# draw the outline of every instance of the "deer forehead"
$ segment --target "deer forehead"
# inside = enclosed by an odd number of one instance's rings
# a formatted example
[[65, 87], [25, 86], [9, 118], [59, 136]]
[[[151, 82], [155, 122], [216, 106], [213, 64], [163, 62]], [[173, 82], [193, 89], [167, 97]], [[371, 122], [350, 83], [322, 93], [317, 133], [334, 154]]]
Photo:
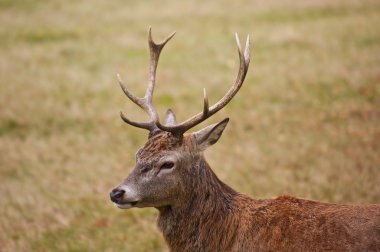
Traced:
[[168, 132], [161, 132], [151, 137], [150, 137], [143, 147], [138, 151], [137, 156], [139, 160], [143, 161], [147, 161], [159, 158], [171, 151], [183, 151], [190, 150], [191, 144], [191, 135], [179, 136], [181, 137], [174, 136]]

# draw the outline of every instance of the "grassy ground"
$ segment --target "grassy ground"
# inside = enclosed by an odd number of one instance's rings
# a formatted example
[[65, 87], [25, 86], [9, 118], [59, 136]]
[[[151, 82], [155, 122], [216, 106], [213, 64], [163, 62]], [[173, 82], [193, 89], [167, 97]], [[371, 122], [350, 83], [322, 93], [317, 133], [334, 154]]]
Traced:
[[123, 211], [115, 208], [108, 199], [108, 191], [125, 177], [134, 164], [134, 153], [146, 138], [146, 132], [129, 127], [122, 122], [118, 114], [121, 108], [135, 118], [143, 118], [141, 111], [124, 97], [114, 77], [119, 71], [134, 93], [143, 94], [147, 77], [148, 58], [147, 27], [152, 26], [157, 41], [176, 29], [178, 33], [165, 49], [159, 67], [155, 101], [161, 113], [170, 105], [181, 120], [201, 110], [202, 88], [206, 86], [212, 103], [220, 98], [233, 82], [237, 71], [238, 61], [233, 34], [236, 30], [242, 36], [252, 34], [253, 61], [244, 86], [233, 102], [207, 123], [214, 122], [228, 116], [232, 119], [222, 139], [206, 156], [219, 177], [240, 192], [261, 198], [285, 194], [331, 202], [346, 203], [380, 203], [380, 60], [380, 1], [327, 1], [189, 1], [77, 1], [0, 0], [0, 245], [2, 251], [133, 251], [166, 251], [166, 246], [155, 225], [156, 211], [152, 209], [138, 209]]

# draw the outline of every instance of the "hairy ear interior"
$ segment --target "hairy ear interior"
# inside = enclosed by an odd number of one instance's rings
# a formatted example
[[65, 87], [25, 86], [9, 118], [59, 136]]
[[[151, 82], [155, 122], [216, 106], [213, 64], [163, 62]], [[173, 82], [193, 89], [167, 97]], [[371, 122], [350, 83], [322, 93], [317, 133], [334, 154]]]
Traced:
[[175, 114], [174, 113], [171, 109], [168, 109], [166, 112], [166, 113], [164, 121], [164, 125], [167, 126], [173, 126], [177, 125], [176, 118]]
[[197, 145], [198, 151], [202, 151], [206, 149], [210, 146], [216, 143], [219, 139], [228, 123], [229, 119], [230, 118], [227, 118], [222, 121], [218, 123], [208, 126], [192, 134], [195, 139]]

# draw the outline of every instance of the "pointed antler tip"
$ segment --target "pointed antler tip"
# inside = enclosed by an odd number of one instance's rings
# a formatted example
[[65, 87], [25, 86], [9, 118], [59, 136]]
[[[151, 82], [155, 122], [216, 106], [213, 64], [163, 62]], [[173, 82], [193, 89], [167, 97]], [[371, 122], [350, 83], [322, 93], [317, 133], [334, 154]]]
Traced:
[[120, 76], [121, 75], [117, 74], [117, 77], [119, 84], [125, 93], [125, 91], [126, 89], [124, 85], [123, 81]]
[[245, 47], [244, 55], [245, 61], [245, 63], [248, 65], [250, 61], [250, 37], [248, 33]]
[[164, 45], [171, 39], [173, 38], [176, 33], [176, 31], [175, 31], [169, 35], [161, 44]]
[[206, 88], [204, 88], [203, 91], [204, 96], [204, 100], [208, 103], [208, 97]]
[[117, 75], [116, 74], [119, 83], [122, 87], [124, 90], [124, 85], [120, 75], [118, 72]]
[[152, 42], [152, 29], [150, 25], [148, 32], [148, 41], [151, 42]]
[[239, 37], [237, 32], [235, 32], [235, 36], [236, 42], [240, 53], [241, 49], [241, 46]]

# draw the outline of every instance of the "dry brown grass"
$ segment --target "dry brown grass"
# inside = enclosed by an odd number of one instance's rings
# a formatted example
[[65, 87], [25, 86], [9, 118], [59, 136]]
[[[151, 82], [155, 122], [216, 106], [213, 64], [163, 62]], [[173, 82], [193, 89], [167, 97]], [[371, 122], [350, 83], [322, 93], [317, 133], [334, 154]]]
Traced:
[[380, 203], [380, 197], [380, 67], [380, 5], [378, 1], [230, 1], [202, 1], [181, 3], [177, 1], [70, 1], [2, 0], [0, 4], [0, 172], [0, 242], [2, 251], [144, 251], [159, 251], [167, 249], [155, 225], [156, 212], [152, 209], [118, 210], [108, 200], [108, 191], [124, 177], [133, 166], [134, 151], [145, 141], [146, 133], [123, 124], [118, 115], [120, 109], [127, 111], [132, 117], [141, 118], [143, 114], [124, 97], [116, 82], [115, 74], [119, 71], [134, 92], [142, 94], [145, 87], [148, 62], [146, 39], [147, 26], [153, 25], [155, 38], [162, 38], [173, 30], [179, 31], [176, 37], [164, 50], [158, 73], [158, 84], [155, 101], [162, 114], [169, 105], [183, 119], [201, 109], [202, 87], [207, 87], [211, 102], [218, 100], [233, 81], [237, 70], [237, 58], [233, 32], [253, 35], [253, 61], [244, 86], [234, 101], [208, 123], [230, 116], [232, 120], [219, 144], [206, 154], [214, 170], [222, 179], [240, 192], [261, 198], [285, 194], [331, 202], [346, 203]]

